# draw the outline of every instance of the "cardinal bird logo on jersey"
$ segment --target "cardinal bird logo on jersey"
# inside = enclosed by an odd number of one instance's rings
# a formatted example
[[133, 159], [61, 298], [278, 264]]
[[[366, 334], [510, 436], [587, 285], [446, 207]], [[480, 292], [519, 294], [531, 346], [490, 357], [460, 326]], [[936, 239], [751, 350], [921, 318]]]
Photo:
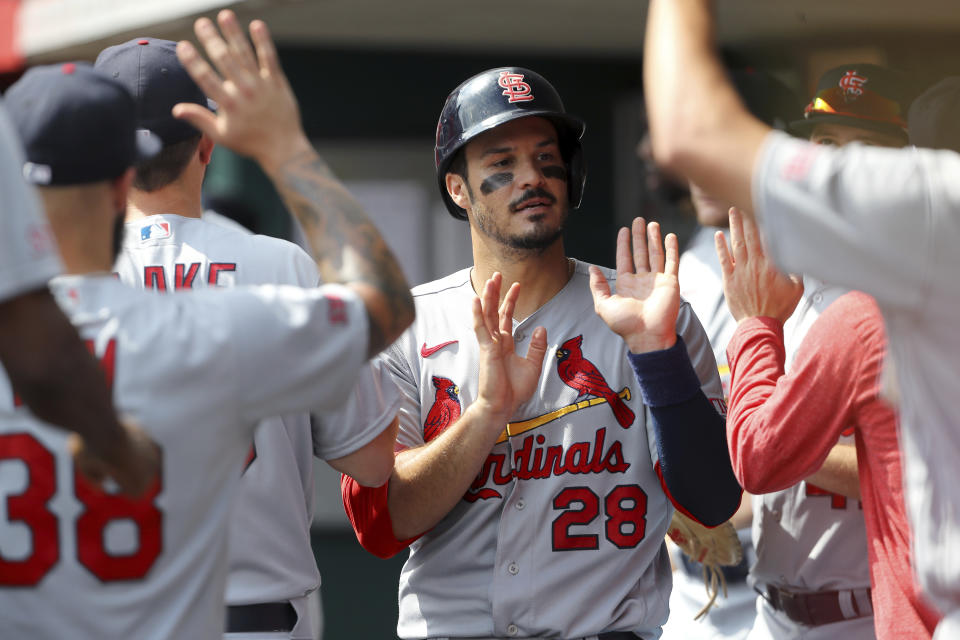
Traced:
[[613, 410], [617, 422], [624, 428], [629, 428], [635, 418], [635, 414], [625, 403], [619, 395], [610, 388], [602, 374], [589, 360], [585, 359], [581, 351], [582, 335], [570, 339], [563, 343], [556, 353], [558, 374], [563, 382], [578, 392], [578, 397], [590, 395], [604, 398]]
[[459, 398], [459, 388], [452, 380], [438, 376], [432, 376], [432, 382], [436, 389], [435, 401], [428, 413], [424, 425], [424, 436], [425, 442], [429, 442], [460, 417], [461, 413], [461, 406]]

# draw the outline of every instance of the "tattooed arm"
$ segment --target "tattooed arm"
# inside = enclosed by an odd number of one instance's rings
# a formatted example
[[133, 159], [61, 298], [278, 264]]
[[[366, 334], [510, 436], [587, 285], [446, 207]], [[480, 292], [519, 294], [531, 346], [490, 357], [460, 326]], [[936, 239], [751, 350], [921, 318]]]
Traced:
[[365, 212], [312, 147], [302, 128], [297, 101], [280, 66], [267, 26], [261, 20], [250, 23], [252, 49], [233, 12], [224, 9], [218, 16], [220, 31], [206, 17], [195, 22], [195, 33], [220, 74], [216, 73], [189, 42], [180, 42], [177, 52], [182, 63], [207, 96], [219, 103], [216, 114], [197, 104], [178, 104], [173, 114], [188, 121], [216, 142], [257, 160], [273, 182], [287, 206], [300, 223], [310, 243], [323, 281], [348, 284], [364, 301], [370, 320], [370, 355], [376, 354], [398, 337], [412, 323], [415, 307], [399, 263]]

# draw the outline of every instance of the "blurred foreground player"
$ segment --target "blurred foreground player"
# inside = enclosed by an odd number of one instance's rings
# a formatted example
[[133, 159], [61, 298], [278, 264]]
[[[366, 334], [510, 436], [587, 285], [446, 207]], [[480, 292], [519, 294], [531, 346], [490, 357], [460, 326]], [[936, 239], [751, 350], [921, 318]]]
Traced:
[[[137, 494], [145, 490], [155, 473], [159, 461], [154, 448], [136, 429], [128, 431], [118, 422], [102, 372], [47, 289], [48, 280], [62, 271], [61, 262], [37, 197], [23, 180], [23, 158], [20, 142], [0, 102], [0, 188], [4, 201], [2, 217], [4, 231], [0, 237], [0, 363], [17, 396], [16, 406], [23, 405], [42, 421], [79, 433], [86, 453], [99, 460], [102, 472], [107, 473], [126, 491]], [[17, 444], [4, 437], [0, 442], [0, 461], [17, 456]], [[4, 574], [15, 569], [0, 548], [0, 566]]]
[[[712, 3], [707, 0], [652, 0], [650, 9], [644, 55], [645, 88], [655, 156], [661, 163], [756, 216], [771, 255], [783, 271], [800, 272], [874, 296], [884, 318], [901, 398], [901, 429], [907, 509], [913, 531], [914, 568], [928, 597], [946, 616], [937, 627], [937, 639], [960, 637], [960, 495], [957, 491], [960, 444], [952, 402], [960, 385], [960, 337], [957, 333], [960, 255], [955, 249], [960, 238], [960, 157], [955, 153], [912, 149], [892, 150], [851, 145], [840, 150], [791, 139], [766, 127], [746, 113], [723, 73], [715, 48]], [[892, 110], [898, 106], [873, 95], [878, 110]], [[950, 127], [955, 127], [956, 115], [948, 111]]]
[[[346, 193], [320, 165], [300, 127], [295, 100], [281, 72], [264, 24], [250, 25], [258, 49], [255, 57], [245, 40], [231, 42], [231, 53], [209, 21], [200, 21], [198, 35], [228, 75], [221, 80], [186, 42], [180, 46], [187, 66], [219, 96], [220, 113], [207, 119], [190, 112], [193, 122], [233, 148], [252, 155], [268, 170], [278, 189], [310, 231], [319, 266], [328, 281], [346, 281], [311, 289], [267, 286], [164, 296], [128, 288], [110, 275], [132, 171], [129, 167], [135, 138], [133, 101], [123, 86], [89, 67], [32, 69], [8, 94], [29, 152], [33, 135], [55, 147], [48, 186], [41, 188], [69, 275], [54, 281], [54, 293], [84, 337], [92, 340], [112, 383], [119, 407], [141, 422], [163, 449], [163, 467], [144, 498], [132, 501], [107, 493], [75, 476], [58, 435], [25, 418], [2, 422], [0, 428], [23, 439], [28, 488], [16, 515], [31, 532], [32, 546], [15, 539], [19, 553], [30, 548], [30, 571], [17, 573], [18, 586], [5, 592], [3, 602], [4, 637], [58, 638], [67, 637], [214, 638], [222, 633], [228, 515], [257, 421], [266, 416], [337, 406], [348, 391], [365, 359], [380, 350], [412, 320], [412, 305], [395, 261], [362, 211], [320, 207], [322, 195], [332, 188], [340, 197]], [[89, 172], [78, 177], [55, 160], [82, 157]], [[338, 426], [323, 436], [332, 445], [354, 439], [355, 434]], [[392, 442], [383, 438], [382, 480], [392, 467]], [[349, 273], [340, 268], [343, 250], [350, 252]]]
[[[280, 284], [314, 288], [318, 283], [317, 264], [293, 243], [214, 222], [202, 208], [201, 187], [214, 147], [212, 138], [171, 114], [178, 102], [208, 106], [208, 100], [177, 59], [174, 42], [149, 38], [137, 38], [101, 51], [94, 66], [127, 86], [137, 106], [137, 126], [163, 139], [161, 153], [137, 168], [128, 202], [123, 247], [115, 268], [123, 283], [165, 291], [184, 291], [212, 286]], [[372, 428], [356, 434], [356, 439], [323, 443], [324, 425], [312, 429], [308, 413], [265, 419], [256, 432], [249, 458], [239, 482], [239, 494], [230, 526], [226, 624], [227, 637], [239, 639], [252, 635], [315, 640], [322, 634], [322, 616], [319, 594], [320, 579], [310, 541], [314, 489], [313, 456], [334, 461], [353, 450], [350, 474], [363, 484], [382, 484], [382, 465], [370, 464], [363, 457], [366, 450], [377, 459], [382, 446], [374, 437], [391, 438], [394, 432], [381, 429], [393, 419], [399, 397], [391, 383], [383, 384], [365, 368], [355, 389], [367, 399], [353, 410], [365, 412], [363, 418], [330, 416], [316, 420], [362, 420]], [[225, 16], [224, 26], [239, 31], [235, 19]]]

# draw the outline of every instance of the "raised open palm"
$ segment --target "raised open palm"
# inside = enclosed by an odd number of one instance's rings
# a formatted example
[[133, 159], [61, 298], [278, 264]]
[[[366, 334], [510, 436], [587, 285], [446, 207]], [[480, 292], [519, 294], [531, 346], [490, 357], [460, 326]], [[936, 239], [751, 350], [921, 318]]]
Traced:
[[532, 396], [541, 374], [543, 360], [546, 350], [546, 330], [539, 326], [533, 332], [526, 356], [516, 354], [512, 328], [513, 313], [520, 290], [520, 283], [514, 283], [508, 291], [502, 304], [497, 308], [501, 288], [502, 276], [497, 272], [486, 282], [479, 298], [475, 299], [473, 305], [474, 329], [478, 340], [480, 352], [478, 401], [486, 403], [490, 410], [507, 418], [512, 415], [516, 408]]
[[658, 222], [646, 224], [643, 218], [635, 218], [630, 230], [622, 228], [618, 234], [616, 265], [617, 274], [616, 293], [612, 294], [608, 283], [598, 267], [590, 267], [590, 284], [596, 311], [612, 330], [623, 338], [632, 352], [637, 353], [666, 349], [676, 342], [676, 324], [680, 301], [678, 277], [679, 253], [677, 237], [670, 233], [662, 243]]

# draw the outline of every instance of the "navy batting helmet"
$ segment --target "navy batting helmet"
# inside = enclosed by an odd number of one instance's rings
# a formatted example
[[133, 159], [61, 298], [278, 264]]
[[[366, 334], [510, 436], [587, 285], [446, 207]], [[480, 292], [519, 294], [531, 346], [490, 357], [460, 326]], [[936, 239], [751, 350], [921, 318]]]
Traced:
[[439, 119], [436, 135], [435, 158], [439, 188], [446, 207], [455, 218], [467, 220], [466, 212], [452, 201], [446, 189], [445, 177], [456, 154], [473, 138], [504, 123], [523, 117], [538, 116], [550, 120], [557, 130], [558, 142], [566, 164], [569, 202], [572, 208], [579, 208], [586, 176], [580, 140], [585, 128], [583, 121], [566, 113], [558, 93], [547, 80], [535, 72], [520, 67], [503, 67], [485, 71], [466, 80], [448, 96]]

